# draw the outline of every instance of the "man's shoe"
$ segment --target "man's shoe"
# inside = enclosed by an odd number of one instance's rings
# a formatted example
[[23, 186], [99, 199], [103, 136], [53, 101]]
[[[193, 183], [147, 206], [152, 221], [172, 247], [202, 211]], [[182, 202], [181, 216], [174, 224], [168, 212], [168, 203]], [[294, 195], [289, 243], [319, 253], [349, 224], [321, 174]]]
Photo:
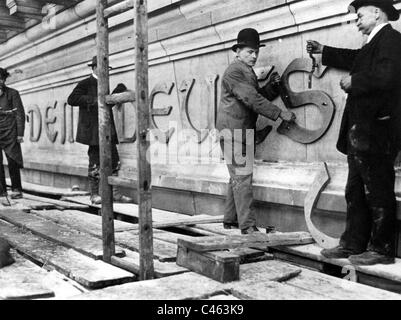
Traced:
[[12, 192], [10, 194], [10, 198], [13, 199], [19, 199], [23, 198], [23, 195], [21, 190], [15, 189], [16, 190], [12, 190]]
[[253, 226], [245, 229], [241, 229], [241, 234], [249, 234], [258, 233], [258, 232], [260, 233], [259, 229], [255, 226]]
[[367, 251], [357, 255], [351, 255], [349, 258], [350, 262], [355, 265], [366, 265], [385, 264], [391, 264], [395, 263], [395, 259], [396, 258], [385, 255], [379, 253], [374, 251]]
[[90, 199], [91, 203], [91, 204], [96, 205], [100, 205], [102, 202], [102, 200], [100, 196], [96, 194], [95, 195], [91, 195]]
[[120, 196], [115, 196], [113, 197], [113, 201], [121, 203], [133, 203], [133, 199], [129, 197], [122, 195], [118, 195]]
[[239, 227], [239, 226], [238, 222], [226, 223], [228, 222], [223, 222], [223, 225], [224, 229], [238, 229]]
[[11, 206], [11, 202], [9, 200], [7, 196], [0, 196], [0, 204], [7, 207]]
[[339, 245], [339, 246], [329, 249], [323, 249], [321, 252], [322, 255], [327, 258], [333, 259], [337, 259], [348, 258], [349, 256], [358, 254], [361, 252], [356, 252], [352, 250], [345, 248]]

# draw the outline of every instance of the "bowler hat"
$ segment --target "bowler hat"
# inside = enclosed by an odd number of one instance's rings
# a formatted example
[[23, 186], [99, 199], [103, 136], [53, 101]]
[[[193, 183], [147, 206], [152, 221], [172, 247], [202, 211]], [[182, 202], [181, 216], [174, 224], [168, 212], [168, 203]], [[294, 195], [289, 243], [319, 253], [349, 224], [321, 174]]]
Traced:
[[266, 45], [260, 44], [260, 38], [259, 34], [255, 29], [251, 28], [247, 28], [242, 30], [238, 33], [237, 39], [237, 43], [232, 46], [232, 50], [235, 52], [238, 48], [243, 47], [247, 47], [256, 48], [263, 47]]
[[398, 11], [394, 6], [393, 0], [354, 0], [349, 6], [349, 11], [355, 13], [360, 7], [367, 6], [375, 6], [382, 9], [387, 15], [390, 21], [394, 21], [398, 20], [400, 15]]
[[[88, 63], [88, 66], [93, 67], [93, 66], [97, 66], [97, 56], [93, 56], [91, 63]], [[109, 69], [112, 69], [111, 65], [110, 67], [109, 65]]]
[[0, 68], [0, 78], [5, 79], [10, 75], [8, 71], [6, 69], [2, 68]]

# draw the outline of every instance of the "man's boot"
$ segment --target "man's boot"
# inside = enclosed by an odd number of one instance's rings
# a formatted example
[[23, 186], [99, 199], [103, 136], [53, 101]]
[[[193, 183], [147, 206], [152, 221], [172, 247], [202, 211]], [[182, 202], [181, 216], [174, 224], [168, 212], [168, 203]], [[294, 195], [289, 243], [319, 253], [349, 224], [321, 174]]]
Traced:
[[22, 190], [18, 189], [13, 189], [11, 193], [10, 194], [10, 198], [13, 199], [19, 199], [23, 198], [23, 195]]
[[124, 195], [121, 194], [119, 190], [118, 186], [113, 186], [113, 201], [121, 203], [133, 203], [133, 199]]
[[7, 196], [7, 195], [2, 196], [4, 195], [0, 196], [0, 204], [3, 206], [7, 207], [11, 206], [11, 204]]
[[0, 238], [0, 269], [3, 267], [7, 266], [15, 262], [9, 251], [10, 250], [10, 246], [7, 241], [3, 240], [5, 239]]
[[97, 205], [101, 204], [102, 201], [100, 196], [99, 193], [99, 180], [93, 177], [89, 176], [88, 178], [90, 191], [90, 199], [92, 204]]

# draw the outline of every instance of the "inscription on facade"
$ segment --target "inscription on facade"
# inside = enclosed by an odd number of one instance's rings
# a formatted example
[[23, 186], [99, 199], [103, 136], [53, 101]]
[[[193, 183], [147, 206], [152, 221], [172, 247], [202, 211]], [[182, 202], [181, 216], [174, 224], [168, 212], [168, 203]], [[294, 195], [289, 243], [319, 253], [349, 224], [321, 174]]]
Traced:
[[[184, 79], [178, 86], [179, 120], [182, 129], [190, 129], [194, 134], [191, 139], [201, 144], [215, 127], [218, 104], [218, 93], [217, 86], [219, 75], [213, 74], [207, 76], [203, 79]], [[330, 126], [334, 111], [334, 104], [328, 94], [322, 91], [312, 90], [299, 93], [292, 92], [289, 83], [289, 74], [297, 71], [306, 72], [310, 64], [307, 59], [294, 59], [284, 73], [282, 79], [282, 92], [281, 96], [287, 108], [296, 108], [308, 104], [314, 104], [318, 106], [323, 116], [321, 129], [312, 131], [301, 127], [297, 124], [288, 124], [283, 122], [278, 129], [278, 133], [283, 134], [295, 141], [306, 144], [314, 142], [323, 136]], [[30, 142], [37, 142], [41, 139], [43, 125], [47, 139], [52, 143], [58, 142], [62, 144], [74, 142], [74, 119], [73, 108], [64, 101], [56, 101], [45, 106], [43, 114], [37, 104], [26, 107], [30, 124]], [[150, 126], [156, 137], [160, 142], [168, 144], [170, 139], [175, 132], [175, 128], [169, 128], [166, 132], [159, 128], [155, 121], [155, 117], [168, 117], [171, 113], [173, 106], [161, 106], [155, 107], [155, 96], [160, 95], [171, 95], [176, 84], [172, 82], [161, 82], [154, 87], [150, 94], [150, 105], [151, 113]], [[193, 116], [189, 113], [190, 96], [195, 85], [205, 86], [208, 104], [206, 108], [206, 128], [198, 128], [194, 125]], [[115, 120], [120, 143], [132, 143], [136, 141], [135, 123], [130, 120], [128, 129], [126, 118], [126, 108], [133, 106], [126, 104], [121, 108]], [[128, 134], [129, 130], [133, 134]], [[317, 77], [321, 77], [322, 73]]]

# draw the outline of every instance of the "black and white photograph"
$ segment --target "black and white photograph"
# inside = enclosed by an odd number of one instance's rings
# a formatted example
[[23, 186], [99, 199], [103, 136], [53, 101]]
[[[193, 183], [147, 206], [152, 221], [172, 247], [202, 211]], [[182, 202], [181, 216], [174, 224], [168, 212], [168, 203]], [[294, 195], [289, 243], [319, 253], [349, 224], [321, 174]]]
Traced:
[[138, 308], [147, 319], [250, 319], [266, 313], [278, 302], [401, 300], [401, 6], [400, 0], [0, 0], [0, 300], [39, 301], [117, 301], [129, 300], [124, 312]]

